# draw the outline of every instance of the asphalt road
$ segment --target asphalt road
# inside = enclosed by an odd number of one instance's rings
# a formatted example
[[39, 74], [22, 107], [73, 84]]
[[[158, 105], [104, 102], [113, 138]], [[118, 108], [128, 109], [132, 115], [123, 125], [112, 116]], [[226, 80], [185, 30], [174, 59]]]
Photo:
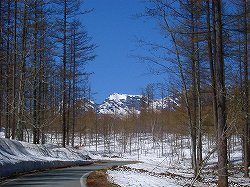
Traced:
[[97, 170], [106, 168], [111, 167], [115, 165], [124, 165], [129, 164], [132, 162], [106, 161], [108, 162], [104, 162], [100, 163], [100, 162], [92, 164], [92, 165], [76, 167], [60, 169], [53, 170], [26, 175], [13, 179], [11, 179], [0, 185], [0, 186], [5, 187], [85, 187], [85, 182], [87, 177], [89, 173]]

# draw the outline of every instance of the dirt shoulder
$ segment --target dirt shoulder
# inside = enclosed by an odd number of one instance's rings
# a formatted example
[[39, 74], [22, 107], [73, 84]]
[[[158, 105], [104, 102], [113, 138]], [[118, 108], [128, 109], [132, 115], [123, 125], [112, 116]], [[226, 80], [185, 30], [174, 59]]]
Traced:
[[106, 171], [108, 170], [106, 169], [101, 169], [103, 170], [99, 170], [91, 173], [87, 178], [87, 187], [120, 187], [119, 185], [113, 184], [108, 181]]

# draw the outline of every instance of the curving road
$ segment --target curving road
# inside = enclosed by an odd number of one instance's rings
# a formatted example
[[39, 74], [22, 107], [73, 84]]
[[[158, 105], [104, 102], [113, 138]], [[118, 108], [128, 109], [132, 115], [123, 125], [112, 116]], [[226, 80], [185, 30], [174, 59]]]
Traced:
[[85, 187], [85, 182], [87, 177], [89, 173], [97, 170], [106, 168], [111, 167], [117, 165], [123, 165], [130, 164], [133, 162], [111, 161], [106, 161], [104, 162], [100, 162], [92, 164], [92, 165], [76, 167], [68, 168], [53, 170], [37, 173], [27, 175], [19, 177], [15, 179], [9, 180], [2, 184], [0, 186], [5, 187]]

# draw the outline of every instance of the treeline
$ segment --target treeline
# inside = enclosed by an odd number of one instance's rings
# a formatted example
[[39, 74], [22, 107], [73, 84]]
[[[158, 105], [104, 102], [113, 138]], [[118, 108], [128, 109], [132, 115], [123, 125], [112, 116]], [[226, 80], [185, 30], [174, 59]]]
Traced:
[[[170, 81], [175, 88], [181, 92], [186, 115], [186, 122], [189, 127], [189, 131], [191, 139], [192, 155], [192, 163], [195, 176], [199, 178], [199, 171], [202, 167], [203, 159], [202, 138], [204, 122], [208, 119], [205, 114], [207, 107], [207, 102], [204, 102], [207, 96], [212, 102], [212, 119], [210, 122], [214, 127], [215, 137], [217, 137], [218, 169], [218, 186], [222, 187], [228, 186], [228, 157], [227, 142], [232, 133], [240, 133], [243, 143], [242, 147], [244, 171], [245, 177], [249, 177], [249, 169], [248, 171], [250, 157], [249, 136], [250, 131], [249, 124], [249, 14], [249, 1], [245, 0], [234, 1], [214, 0], [181, 0], [177, 1], [153, 0], [148, 0], [146, 4], [145, 12], [138, 16], [143, 17], [149, 17], [156, 21], [159, 26], [159, 30], [162, 35], [164, 43], [151, 42], [140, 40], [140, 44], [150, 50], [153, 56], [139, 56], [143, 61], [155, 64], [157, 69], [151, 72], [168, 72], [172, 77]], [[237, 131], [240, 125], [242, 131]]]
[[[0, 127], [5, 127], [5, 137], [15, 139], [24, 140], [24, 134], [32, 128], [33, 143], [45, 143], [46, 133], [49, 129], [56, 124], [61, 130], [63, 136], [62, 141], [62, 146], [69, 145], [69, 136], [74, 137], [77, 116], [83, 112], [79, 106], [80, 98], [88, 97], [90, 90], [88, 80], [90, 74], [86, 71], [85, 66], [87, 62], [93, 60], [95, 56], [94, 52], [95, 46], [92, 42], [90, 37], [81, 23], [81, 17], [89, 11], [82, 11], [81, 1], [69, 0], [1, 0], [0, 3]], [[73, 138], [71, 144], [74, 145]]]

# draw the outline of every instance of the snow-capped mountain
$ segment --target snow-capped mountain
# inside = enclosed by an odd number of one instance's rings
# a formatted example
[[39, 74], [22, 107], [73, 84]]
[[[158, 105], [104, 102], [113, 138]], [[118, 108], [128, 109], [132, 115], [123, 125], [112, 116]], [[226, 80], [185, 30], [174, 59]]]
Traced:
[[142, 96], [140, 95], [135, 95], [121, 94], [115, 93], [111, 95], [101, 104], [97, 108], [98, 113], [102, 114], [106, 114], [125, 115], [131, 113], [138, 113], [140, 112], [141, 104], [141, 100]]
[[155, 110], [168, 109], [172, 110], [174, 107], [178, 105], [178, 99], [176, 98], [170, 97], [166, 97], [162, 99], [158, 99], [151, 101], [146, 100], [142, 95], [135, 95], [121, 94], [115, 93], [111, 95], [103, 102], [103, 103], [97, 106], [97, 112], [100, 114], [105, 114], [124, 115], [134, 113], [139, 114], [141, 110], [143, 104], [142, 104], [144, 101], [144, 106], [146, 105], [147, 107]]

